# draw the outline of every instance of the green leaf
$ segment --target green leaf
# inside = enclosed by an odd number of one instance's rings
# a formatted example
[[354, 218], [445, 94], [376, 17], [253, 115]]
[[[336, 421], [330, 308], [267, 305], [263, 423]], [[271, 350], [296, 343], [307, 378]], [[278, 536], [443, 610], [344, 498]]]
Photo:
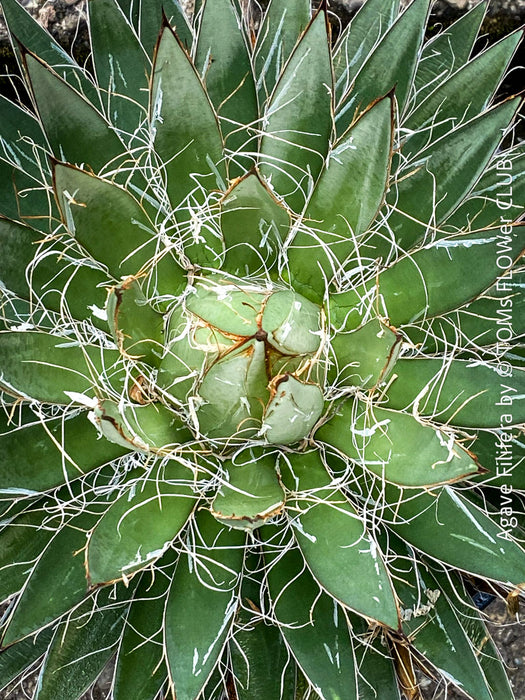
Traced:
[[335, 121], [338, 135], [342, 134], [353, 121], [356, 113], [360, 112], [377, 99], [386, 94], [395, 87], [395, 94], [400, 113], [402, 113], [409, 97], [427, 22], [429, 0], [415, 0], [399, 17], [370, 54], [362, 66], [349, 90], [343, 99], [335, 117]]
[[[389, 227], [395, 236], [396, 242], [406, 251], [421, 237], [434, 231], [461, 203], [483, 172], [521, 102], [521, 98], [513, 98], [483, 113], [435, 142], [419, 154], [417, 162], [412, 163], [413, 169], [400, 180], [386, 200], [395, 207], [389, 217]], [[385, 242], [382, 238], [377, 245], [384, 247]]]
[[455, 442], [454, 436], [419, 422], [412, 415], [375, 407], [370, 407], [358, 400], [345, 402], [335, 415], [316, 432], [316, 439], [336, 448], [356, 462], [363, 468], [392, 483], [409, 487], [420, 487], [456, 481], [478, 472], [478, 466], [470, 454]]
[[221, 229], [224, 239], [226, 253], [223, 269], [239, 277], [252, 276], [267, 271], [272, 271], [276, 263], [278, 254], [281, 249], [290, 227], [290, 214], [275, 198], [255, 171], [235, 183], [225, 194], [221, 202]]
[[255, 335], [258, 329], [257, 316], [265, 298], [265, 294], [258, 291], [242, 291], [236, 282], [220, 276], [212, 276], [210, 277], [198, 277], [193, 282], [191, 291], [186, 300], [186, 308], [199, 318], [224, 333], [241, 337], [249, 337]]
[[265, 303], [262, 318], [262, 328], [267, 334], [267, 342], [279, 352], [286, 355], [294, 355], [313, 354], [319, 350], [320, 345], [321, 309], [317, 304], [313, 303], [291, 290], [282, 290], [273, 292]]
[[42, 63], [30, 54], [25, 54], [25, 62], [30, 81], [32, 91], [41, 121], [53, 154], [58, 159], [66, 160], [73, 163], [89, 165], [94, 171], [98, 171], [109, 162], [116, 158], [123, 152], [124, 148], [118, 137], [100, 112], [94, 107], [78, 92]]
[[237, 455], [223, 465], [225, 472], [225, 479], [219, 486], [211, 507], [211, 513], [220, 522], [230, 527], [248, 531], [252, 531], [263, 524], [270, 518], [280, 513], [284, 506], [285, 496], [276, 472], [275, 457], [258, 451], [248, 450]]
[[[95, 106], [100, 106], [100, 97], [97, 89], [93, 84], [86, 73], [40, 23], [31, 16], [27, 10], [16, 0], [2, 0], [2, 9], [11, 35], [28, 51], [32, 53], [56, 71], [66, 81], [73, 87], [81, 92]], [[16, 41], [12, 43], [19, 62], [22, 63], [19, 45]]]
[[97, 678], [113, 654], [121, 634], [127, 610], [127, 606], [121, 602], [132, 594], [132, 590], [121, 592], [117, 602], [111, 597], [112, 589], [108, 588], [97, 593], [95, 610], [94, 601], [90, 598], [69, 617], [57, 627], [38, 680], [35, 700], [55, 700], [59, 698], [78, 700]]
[[500, 426], [503, 415], [511, 415], [506, 425], [517, 425], [525, 420], [525, 371], [517, 368], [509, 378], [507, 367], [478, 360], [427, 358], [419, 359], [409, 358], [398, 360], [394, 369], [395, 379], [387, 390], [388, 408], [403, 409], [409, 408], [417, 415], [428, 416], [441, 423], [468, 427], [487, 428]]
[[[353, 646], [346, 618], [346, 613], [334, 599], [323, 590], [306, 567], [300, 549], [296, 547], [290, 548], [289, 538], [283, 539], [275, 527], [267, 526], [260, 531], [264, 542], [263, 549], [268, 571], [267, 575], [270, 594], [274, 604], [273, 610], [281, 632], [298, 664], [312, 685], [328, 700], [349, 699], [356, 698]], [[286, 545], [286, 553], [281, 551]]]
[[0, 492], [39, 493], [76, 478], [124, 454], [126, 450], [106, 440], [100, 440], [92, 424], [88, 421], [85, 413], [68, 419], [39, 420], [35, 414], [26, 409], [23, 414], [24, 423], [19, 422], [16, 412], [10, 423], [6, 420], [3, 412], [0, 413], [0, 450], [5, 465], [0, 472]]
[[[418, 152], [428, 144], [457, 128], [459, 124], [477, 116], [488, 107], [522, 37], [522, 31], [517, 31], [495, 44], [462, 67], [447, 80], [440, 82], [439, 86], [409, 115], [402, 126], [408, 130], [409, 136], [402, 148], [403, 157], [408, 157]], [[470, 89], [475, 79], [476, 91]]]
[[2, 370], [0, 377], [0, 386], [14, 396], [59, 404], [69, 404], [78, 400], [74, 394], [83, 394], [92, 395], [94, 388], [109, 390], [110, 386], [117, 387], [123, 378], [120, 372], [116, 374], [115, 364], [120, 357], [117, 351], [89, 345], [80, 345], [76, 339], [39, 332], [23, 331], [0, 331], [0, 366]]
[[195, 65], [202, 76], [209, 96], [220, 118], [221, 128], [226, 140], [227, 147], [233, 151], [255, 151], [256, 138], [245, 127], [254, 125], [258, 117], [257, 97], [250, 56], [248, 51], [246, 39], [242, 31], [242, 23], [231, 0], [205, 0], [199, 28], [195, 58]]
[[384, 506], [383, 516], [395, 533], [418, 550], [435, 559], [463, 571], [512, 585], [525, 583], [525, 552], [491, 517], [471, 503], [452, 486], [445, 486], [435, 490], [408, 495], [400, 489], [389, 486], [386, 492], [388, 507]]
[[22, 588], [36, 561], [46, 547], [54, 533], [52, 529], [46, 529], [41, 526], [44, 515], [41, 509], [46, 502], [38, 502], [31, 510], [16, 517], [4, 516], [0, 522], [2, 526], [0, 533], [0, 600], [3, 601]]
[[328, 380], [330, 384], [337, 383], [338, 386], [357, 386], [363, 389], [373, 388], [381, 380], [388, 376], [399, 353], [401, 337], [378, 319], [374, 319], [365, 324], [360, 328], [354, 331], [347, 332], [343, 330], [335, 331], [330, 341], [332, 365], [329, 369]]
[[482, 430], [478, 431], [476, 438], [470, 448], [477, 457], [481, 465], [490, 471], [486, 474], [481, 475], [475, 480], [489, 486], [500, 488], [501, 498], [508, 501], [509, 491], [525, 491], [525, 435], [522, 427], [511, 429], [504, 427], [490, 432]]
[[335, 82], [335, 91], [337, 102], [346, 94], [357, 74], [375, 47], [394, 22], [397, 17], [399, 9], [399, 0], [367, 0], [360, 8], [340, 36], [333, 52], [333, 63]]
[[257, 555], [251, 554], [244, 565], [240, 604], [229, 645], [234, 682], [238, 700], [251, 700], [255, 698], [280, 698], [280, 700], [296, 700], [295, 687], [296, 668], [281, 635], [280, 627], [264, 619], [262, 594], [263, 588], [261, 562]]
[[[45, 308], [69, 315], [78, 320], [90, 319], [95, 325], [106, 328], [106, 324], [94, 315], [93, 308], [104, 309], [106, 297], [107, 276], [101, 271], [80, 262], [81, 256], [77, 256], [65, 240], [52, 237], [43, 240], [42, 232], [7, 219], [0, 219], [0, 244], [2, 248], [2, 255], [0, 259], [0, 279], [7, 289], [26, 299], [42, 304]], [[31, 279], [29, 287], [26, 275]]]
[[25, 172], [39, 180], [42, 176], [40, 158], [35, 151], [35, 146], [43, 151], [47, 148], [45, 136], [39, 122], [30, 112], [0, 95], [0, 118], [2, 122], [2, 141], [0, 145], [0, 157], [7, 162], [20, 167]]
[[[122, 402], [118, 404], [110, 400], [103, 400], [98, 402], [90, 416], [106, 439], [131, 450], [135, 450], [169, 456], [178, 453], [177, 448], [182, 444], [193, 440], [192, 434], [185, 426], [180, 417], [172, 410], [158, 402], [151, 402], [140, 405]], [[135, 385], [131, 389], [131, 393], [137, 392], [140, 398], [144, 400], [144, 388], [137, 380]]]
[[[366, 231], [375, 218], [383, 200], [384, 192], [388, 181], [393, 134], [393, 111], [391, 96], [379, 100], [363, 113], [331, 150], [325, 167], [315, 187], [306, 209], [306, 216], [320, 226], [321, 230], [330, 233], [342, 233], [357, 240]], [[337, 257], [342, 262], [347, 255], [343, 253]], [[355, 188], [355, 183], [359, 183], [359, 188]]]
[[163, 330], [164, 322], [163, 315], [157, 312], [149, 305], [140, 285], [136, 278], [129, 277], [125, 280], [111, 289], [108, 296], [106, 308], [109, 326], [113, 337], [120, 351], [124, 356], [138, 358], [152, 366], [158, 366], [163, 350]]
[[265, 360], [265, 344], [255, 339], [245, 343], [237, 350], [231, 352], [222, 359], [211, 366], [199, 386], [199, 395], [205, 402], [197, 408], [197, 416], [199, 432], [211, 438], [227, 438], [233, 435], [247, 439], [255, 436], [260, 428], [264, 406], [270, 395]]
[[190, 50], [193, 42], [193, 33], [183, 8], [178, 0], [118, 0], [120, 7], [133, 26], [148, 57], [153, 55], [163, 23], [163, 17], [166, 17], [168, 23], [174, 30], [186, 49]]
[[[223, 335], [210, 324], [189, 324], [186, 312], [179, 307], [171, 311], [166, 331], [166, 352], [161, 362], [157, 379], [157, 385], [166, 391], [169, 397], [176, 402], [181, 402], [185, 401], [195, 382], [195, 378], [200, 375], [201, 371], [212, 365], [224, 351], [233, 349], [235, 341]], [[224, 316], [229, 316], [228, 312], [224, 315], [225, 307], [221, 304], [220, 308]]]
[[33, 637], [29, 637], [5, 649], [0, 650], [0, 690], [4, 690], [10, 683], [23, 673], [46, 652], [52, 636], [52, 630], [48, 628], [42, 631]]
[[261, 104], [270, 96], [288, 59], [301, 35], [310, 23], [310, 15], [311, 9], [309, 0], [293, 0], [284, 4], [278, 0], [271, 0], [264, 16], [257, 38], [254, 54], [254, 64], [257, 81], [256, 86]]
[[341, 332], [349, 332], [359, 330], [372, 320], [377, 317], [377, 310], [370, 302], [369, 290], [373, 289], [373, 283], [370, 281], [365, 285], [354, 286], [344, 292], [330, 294], [326, 303], [329, 309], [329, 315], [332, 328], [338, 329]]
[[382, 203], [389, 174], [393, 131], [392, 99], [387, 97], [373, 104], [331, 149], [325, 166], [307, 204], [305, 215], [308, 220], [308, 229], [299, 229], [289, 249], [289, 268], [292, 281], [313, 290], [317, 300], [322, 300], [327, 282], [339, 271], [345, 260], [357, 247], [357, 242], [373, 221]]
[[358, 671], [358, 696], [360, 700], [403, 700], [400, 691], [396, 670], [392, 659], [381, 637], [370, 635], [368, 626], [364, 619], [350, 613], [349, 620], [353, 632], [365, 641], [358, 643], [354, 642], [355, 656], [355, 664]]
[[444, 352], [452, 345], [458, 348], [463, 348], [477, 352], [481, 346], [486, 347], [525, 335], [525, 270], [510, 269], [504, 276], [499, 277], [495, 283], [481, 295], [455, 312], [448, 313], [411, 326], [405, 326], [403, 330], [414, 344], [420, 344], [424, 353]]
[[[166, 166], [167, 190], [173, 208], [177, 208], [176, 218], [183, 222], [190, 218], [190, 212], [178, 206], [189, 197], [189, 206], [203, 203], [207, 190], [224, 186], [226, 175], [222, 138], [216, 115], [209, 98], [186, 52], [170, 29], [166, 27], [162, 32], [155, 56], [150, 108], [152, 127], [155, 137], [155, 149]], [[200, 262], [202, 255], [195, 242], [185, 246], [188, 256], [197, 255]], [[200, 235], [206, 237], [206, 242], [214, 248], [213, 238], [208, 241], [206, 228], [202, 227]]]
[[72, 518], [57, 531], [30, 572], [20, 595], [10, 616], [8, 626], [2, 643], [7, 645], [35, 631], [56, 619], [81, 602], [88, 592], [88, 584], [84, 560], [87, 532], [96, 522], [104, 508], [102, 504], [95, 506], [91, 503], [90, 510]]
[[496, 154], [492, 166], [488, 168], [476, 185], [472, 193], [446, 221], [444, 228], [454, 233], [459, 230], [477, 230], [492, 227], [502, 228], [502, 215], [506, 220], [515, 221], [520, 219], [525, 203], [525, 147]]
[[332, 79], [325, 13], [321, 10], [315, 16], [289, 59], [270, 99], [264, 122], [264, 130], [260, 147], [260, 171], [277, 194], [283, 198], [291, 209], [298, 213], [302, 211], [311, 188], [322, 169], [332, 128], [331, 105], [331, 91]]
[[51, 331], [56, 327], [56, 319], [52, 313], [45, 309], [37, 307], [27, 300], [18, 298], [7, 293], [0, 292], [0, 330], [11, 330], [23, 324], [29, 324], [42, 330]]
[[[192, 27], [189, 22], [186, 14], [185, 9], [179, 0], [152, 0], [157, 8], [157, 18], [152, 11], [141, 14], [141, 42], [147, 49], [149, 42], [149, 35], [153, 41], [157, 41], [159, 32], [160, 21], [162, 13], [166, 16], [170, 25], [185, 48], [190, 51], [192, 47], [194, 38]], [[152, 53], [147, 50], [148, 56]]]
[[482, 1], [471, 10], [460, 16], [458, 20], [431, 39], [423, 47], [414, 80], [414, 86], [416, 90], [416, 100], [418, 104], [468, 61], [474, 46], [479, 30], [487, 9], [487, 1]]
[[[435, 616], [428, 628], [422, 627], [415, 637], [414, 644], [418, 650], [425, 654], [434, 666], [447, 671], [460, 689], [477, 699], [495, 700], [513, 697], [508, 678], [503, 664], [477, 611], [463, 602], [464, 594], [458, 581], [453, 578], [454, 587], [452, 587], [449, 573], [435, 568], [431, 576], [423, 574], [424, 585], [432, 586], [437, 583], [442, 592], [435, 604]], [[446, 652], [447, 642], [441, 645], [436, 643], [439, 636], [449, 637], [448, 647], [452, 646], [457, 652], [451, 655]], [[473, 632], [482, 636], [477, 643], [471, 638]], [[498, 683], [494, 685], [494, 672]], [[415, 619], [413, 627], [418, 623]]]
[[87, 562], [88, 579], [91, 585], [127, 578], [161, 556], [186, 523], [196, 503], [194, 492], [195, 481], [188, 469], [174, 462], [169, 462], [164, 466], [160, 466], [152, 473], [138, 479], [117, 499], [93, 529], [88, 543]]
[[[67, 485], [47, 499], [37, 503], [37, 507], [8, 524], [6, 534], [1, 536], [7, 546], [22, 543], [22, 556], [27, 555], [25, 585], [12, 611], [7, 630], [3, 642], [7, 644], [44, 626], [72, 608], [88, 593], [88, 583], [86, 579], [85, 552], [87, 533], [116, 497], [114, 468], [110, 467], [87, 479]], [[97, 494], [97, 501], [90, 504], [89, 510], [80, 508], [88, 492], [99, 487], [103, 490]], [[24, 539], [32, 537], [40, 545], [36, 557]], [[135, 472], [129, 472], [125, 479], [133, 477]]]
[[169, 549], [157, 563], [152, 572], [145, 571], [137, 586], [126, 621], [115, 665], [115, 675], [113, 683], [113, 692], [114, 700], [128, 700], [132, 698], [139, 700], [154, 700], [167, 676], [167, 669], [163, 654], [163, 641], [162, 636], [164, 611], [167, 595], [173, 572], [176, 555], [175, 550]]
[[[0, 158], [0, 179], [3, 183], [0, 189], [0, 216], [15, 220], [28, 221], [35, 227], [40, 229], [49, 234], [49, 224], [50, 218], [56, 215], [54, 203], [51, 202], [46, 187], [42, 182], [42, 178], [36, 179], [13, 165]], [[41, 213], [35, 217], [35, 212]]]
[[[403, 257], [382, 273], [369, 286], [376, 285], [381, 296], [390, 322], [397, 326], [452, 311], [473, 299], [488, 288], [510, 268], [521, 254], [524, 246], [523, 229], [506, 227], [505, 232], [496, 229], [441, 239], [424, 248]], [[469, 274], [472, 269], [476, 269], [476, 275]]]
[[264, 413], [261, 433], [269, 443], [287, 445], [306, 438], [323, 412], [324, 404], [323, 392], [317, 384], [302, 382], [289, 373], [277, 378], [272, 387], [272, 394]]
[[151, 63], [133, 29], [127, 21], [116, 0], [97, 0], [88, 5], [90, 32], [94, 66], [98, 84], [102, 89], [106, 113], [111, 123], [127, 136], [132, 134], [147, 117], [148, 80], [151, 69]]
[[[396, 590], [403, 603], [404, 613], [403, 630], [410, 640], [415, 649], [447, 678], [470, 697], [482, 700], [493, 700], [479, 661], [479, 655], [471, 643], [463, 627], [463, 623], [456, 608], [456, 600], [448, 600], [442, 588], [445, 578], [436, 571], [431, 575], [421, 566], [413, 567], [413, 562], [405, 558], [411, 554], [406, 549], [396, 561]], [[451, 648], [455, 653], [450, 653]]]
[[194, 533], [187, 542], [187, 552], [182, 553], [172, 582], [166, 607], [164, 627], [165, 649], [171, 681], [178, 700], [194, 700], [199, 694], [216, 665], [226, 641], [237, 605], [239, 576], [243, 560], [245, 534], [238, 530], [230, 530], [222, 526], [205, 510], [201, 510], [196, 516]]
[[140, 204], [130, 193], [114, 183], [94, 176], [87, 172], [68, 165], [57, 163], [54, 169], [54, 186], [64, 222], [71, 233], [91, 254], [94, 258], [108, 267], [110, 274], [118, 280], [123, 276], [149, 274], [142, 286], [147, 296], [155, 293], [174, 297], [185, 284], [183, 272]]
[[295, 493], [301, 492], [300, 498], [288, 498], [287, 509], [296, 539], [311, 572], [322, 588], [337, 600], [351, 609], [390, 627], [397, 628], [399, 623], [397, 606], [389, 576], [376, 543], [368, 533], [359, 515], [340, 490], [331, 485], [331, 480], [317, 451], [308, 453], [287, 455], [290, 468], [281, 465], [282, 477], [287, 488]]

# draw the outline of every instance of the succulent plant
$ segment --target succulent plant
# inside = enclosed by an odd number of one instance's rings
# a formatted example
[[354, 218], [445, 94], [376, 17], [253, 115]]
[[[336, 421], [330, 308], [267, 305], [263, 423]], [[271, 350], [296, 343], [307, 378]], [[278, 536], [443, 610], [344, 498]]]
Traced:
[[[7, 603], [1, 623], [0, 690], [38, 667], [37, 700], [76, 700], [114, 658], [113, 700], [322, 698], [329, 700], [419, 698], [418, 668], [478, 700], [512, 698], [506, 671], [469, 592], [478, 589], [504, 596], [513, 611], [525, 581], [523, 530], [525, 388], [523, 230], [519, 223], [525, 200], [524, 145], [502, 138], [513, 130], [521, 98], [492, 102], [520, 39], [517, 31], [471, 58], [486, 5], [481, 3], [445, 31], [424, 44], [430, 0], [415, 0], [401, 13], [398, 0], [369, 0], [332, 44], [326, 6], [312, 13], [308, 0], [271, 1], [262, 16], [236, 0], [203, 0], [190, 23], [176, 0], [90, 0], [88, 11], [92, 55], [80, 66], [13, 0], [0, 0], [22, 71], [19, 103], [0, 97], [0, 301], [0, 599]], [[33, 109], [22, 106], [25, 88]]]

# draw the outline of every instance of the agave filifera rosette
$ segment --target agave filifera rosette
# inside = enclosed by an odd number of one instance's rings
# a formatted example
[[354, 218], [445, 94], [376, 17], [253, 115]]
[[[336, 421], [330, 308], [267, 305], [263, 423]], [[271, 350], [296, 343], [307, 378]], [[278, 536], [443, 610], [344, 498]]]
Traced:
[[368, 0], [332, 49], [324, 7], [311, 16], [308, 1], [271, 2], [256, 33], [250, 13], [229, 0], [205, 0], [191, 25], [175, 1], [92, 0], [88, 5], [93, 71], [80, 67], [12, 0], [1, 1], [34, 106], [33, 114], [1, 97], [0, 212], [2, 302], [0, 376], [2, 390], [0, 599], [11, 601], [1, 627], [0, 688], [43, 657], [35, 698], [78, 699], [116, 655], [112, 698], [328, 698], [417, 698], [416, 664], [454, 683], [475, 700], [513, 697], [503, 666], [464, 587], [482, 579], [515, 600], [525, 579], [520, 523], [524, 409], [522, 232], [517, 225], [525, 198], [524, 146], [497, 150], [521, 103], [518, 97], [490, 105], [521, 36], [518, 31], [470, 59], [485, 8], [484, 2], [424, 46], [429, 0], [415, 0], [400, 15], [399, 0]]

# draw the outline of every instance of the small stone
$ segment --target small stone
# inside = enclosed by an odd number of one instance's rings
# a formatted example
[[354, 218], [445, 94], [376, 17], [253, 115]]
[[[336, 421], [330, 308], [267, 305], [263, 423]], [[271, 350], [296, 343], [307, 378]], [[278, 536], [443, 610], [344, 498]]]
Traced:
[[46, 5], [40, 9], [38, 13], [38, 21], [43, 27], [47, 29], [50, 23], [56, 19], [56, 13], [54, 7], [50, 5]]

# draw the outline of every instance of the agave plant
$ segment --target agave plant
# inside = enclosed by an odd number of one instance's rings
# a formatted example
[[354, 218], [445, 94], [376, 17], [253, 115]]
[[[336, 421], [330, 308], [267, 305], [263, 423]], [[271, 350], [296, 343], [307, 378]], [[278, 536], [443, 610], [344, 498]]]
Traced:
[[271, 1], [261, 19], [232, 0], [204, 0], [190, 22], [175, 0], [91, 0], [88, 8], [92, 55], [81, 67], [13, 0], [0, 0], [33, 110], [1, 97], [0, 186], [1, 287], [0, 598], [8, 603], [1, 624], [0, 689], [38, 667], [37, 700], [73, 700], [83, 695], [113, 658], [112, 699], [388, 699], [420, 697], [417, 668], [479, 700], [512, 698], [506, 672], [468, 591], [478, 587], [505, 596], [514, 611], [525, 580], [523, 531], [525, 385], [524, 356], [523, 230], [518, 224], [525, 200], [524, 145], [500, 146], [515, 122], [520, 98], [492, 101], [522, 35], [518, 31], [470, 58], [486, 6], [481, 3], [433, 40], [423, 43], [430, 0], [415, 0], [401, 13], [398, 0], [368, 0], [333, 46], [324, 5], [312, 15], [308, 0]]

